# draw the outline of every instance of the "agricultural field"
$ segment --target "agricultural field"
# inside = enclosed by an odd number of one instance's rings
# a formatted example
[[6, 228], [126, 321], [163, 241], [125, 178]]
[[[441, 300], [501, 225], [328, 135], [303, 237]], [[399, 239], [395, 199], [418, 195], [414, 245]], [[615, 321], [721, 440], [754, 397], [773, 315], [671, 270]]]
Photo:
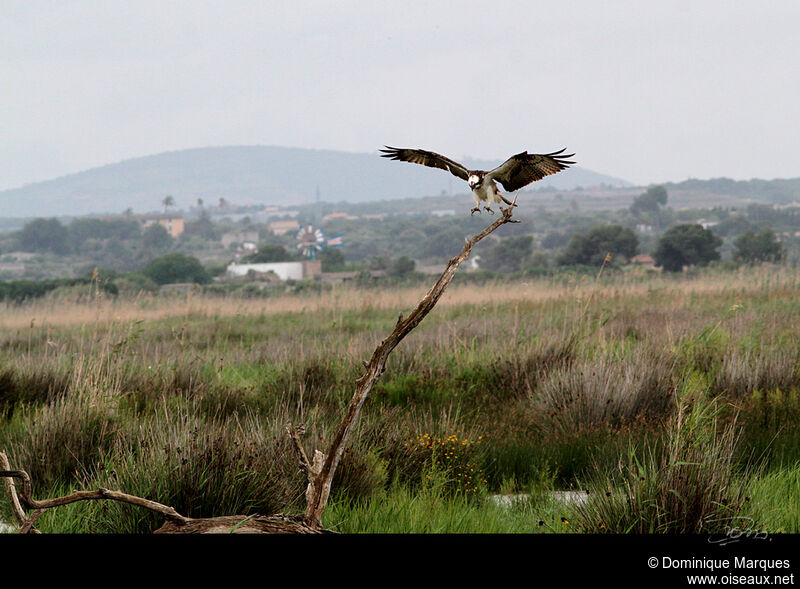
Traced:
[[[733, 526], [771, 533], [800, 531], [800, 270], [767, 265], [730, 271], [711, 269], [678, 276], [629, 272], [469, 284], [455, 280], [434, 310], [394, 351], [365, 408], [338, 470], [322, 524], [341, 533], [724, 533]], [[248, 299], [189, 293], [115, 298], [95, 288], [89, 298], [54, 293], [34, 302], [0, 307], [0, 444], [13, 466], [30, 473], [35, 498], [53, 497], [78, 489], [110, 488], [157, 501], [191, 517], [243, 514], [303, 514], [306, 482], [285, 429], [287, 423], [304, 424], [306, 452], [326, 448], [374, 348], [428, 290], [423, 285], [380, 288], [337, 287], [323, 292]], [[164, 522], [148, 510], [110, 501], [85, 501], [49, 510], [36, 524], [45, 533], [150, 533]], [[580, 492], [584, 502], [561, 502], [556, 491]], [[5, 494], [0, 501], [0, 522], [14, 520]]]

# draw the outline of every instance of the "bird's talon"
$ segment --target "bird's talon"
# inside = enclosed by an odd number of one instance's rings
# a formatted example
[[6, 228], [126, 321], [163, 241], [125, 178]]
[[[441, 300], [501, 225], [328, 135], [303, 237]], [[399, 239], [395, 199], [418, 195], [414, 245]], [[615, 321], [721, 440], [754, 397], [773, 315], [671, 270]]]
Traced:
[[471, 215], [474, 215], [475, 212], [480, 212], [480, 208], [479, 207], [475, 207], [471, 209]]

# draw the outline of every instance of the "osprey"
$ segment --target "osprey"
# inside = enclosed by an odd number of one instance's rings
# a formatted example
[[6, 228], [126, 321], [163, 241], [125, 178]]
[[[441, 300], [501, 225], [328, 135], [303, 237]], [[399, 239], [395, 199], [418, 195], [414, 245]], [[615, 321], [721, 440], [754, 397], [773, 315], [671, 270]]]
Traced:
[[500, 182], [506, 191], [512, 192], [544, 177], [559, 172], [575, 162], [566, 160], [575, 154], [562, 155], [565, 149], [547, 154], [530, 154], [523, 152], [512, 156], [499, 166], [491, 171], [469, 170], [461, 164], [434, 152], [417, 149], [395, 148], [387, 146], [381, 150], [383, 157], [443, 169], [468, 182], [473, 194], [475, 206], [470, 213], [480, 212], [480, 202], [489, 202], [483, 208], [492, 213], [491, 204], [504, 202], [509, 206], [513, 204], [500, 193], [495, 181]]

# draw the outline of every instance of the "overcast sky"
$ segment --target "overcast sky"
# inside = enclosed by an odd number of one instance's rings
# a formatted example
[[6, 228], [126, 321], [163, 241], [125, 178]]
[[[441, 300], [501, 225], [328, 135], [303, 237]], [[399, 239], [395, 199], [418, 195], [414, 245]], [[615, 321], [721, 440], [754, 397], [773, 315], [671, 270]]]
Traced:
[[0, 0], [0, 190], [130, 158], [186, 148], [225, 145], [271, 145], [374, 152], [384, 144], [435, 150], [455, 158], [502, 159], [519, 151], [544, 152], [567, 147], [583, 167], [641, 184], [725, 176], [740, 179], [800, 176], [800, 26], [800, 0], [595, 1], [442, 1], [220, 1]]

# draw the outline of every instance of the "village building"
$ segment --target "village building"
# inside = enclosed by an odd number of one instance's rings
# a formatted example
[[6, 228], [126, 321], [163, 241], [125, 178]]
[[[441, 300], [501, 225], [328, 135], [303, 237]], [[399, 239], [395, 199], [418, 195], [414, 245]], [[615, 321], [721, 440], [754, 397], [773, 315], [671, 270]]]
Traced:
[[654, 270], [658, 269], [652, 256], [645, 254], [638, 254], [630, 259], [630, 263], [637, 266], [646, 268]]
[[333, 220], [357, 220], [359, 217], [351, 215], [347, 213], [341, 212], [336, 213], [332, 213], [324, 216], [322, 219], [323, 222], [327, 222]]
[[276, 235], [280, 235], [285, 234], [289, 232], [298, 230], [300, 226], [298, 220], [279, 220], [270, 222], [268, 226], [269, 230]]
[[304, 260], [296, 262], [265, 263], [243, 264], [232, 263], [227, 267], [226, 274], [229, 279], [252, 277], [258, 279], [260, 275], [274, 274], [282, 281], [292, 280], [297, 281], [307, 279], [314, 279], [321, 275], [321, 260]]
[[176, 238], [184, 232], [184, 220], [182, 214], [170, 213], [158, 214], [139, 215], [137, 218], [142, 225], [143, 229], [155, 224], [159, 224], [163, 226], [172, 237]]

